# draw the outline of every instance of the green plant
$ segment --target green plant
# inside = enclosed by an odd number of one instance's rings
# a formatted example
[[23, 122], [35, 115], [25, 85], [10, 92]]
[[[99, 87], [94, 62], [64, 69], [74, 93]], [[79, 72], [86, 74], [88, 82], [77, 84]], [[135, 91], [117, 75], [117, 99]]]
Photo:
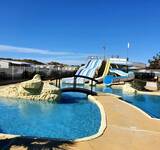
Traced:
[[153, 58], [148, 60], [149, 64], [149, 68], [154, 69], [160, 69], [160, 53], [158, 53], [154, 56], [153, 57]]
[[132, 87], [138, 90], [143, 91], [145, 90], [146, 82], [142, 80], [134, 80], [131, 84]]

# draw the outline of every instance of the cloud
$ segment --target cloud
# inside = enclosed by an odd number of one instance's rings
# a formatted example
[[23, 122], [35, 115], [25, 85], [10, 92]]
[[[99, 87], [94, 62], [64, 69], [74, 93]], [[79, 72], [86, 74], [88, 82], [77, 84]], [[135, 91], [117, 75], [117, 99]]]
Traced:
[[[84, 63], [87, 59], [88, 56], [100, 56], [100, 54], [92, 53], [87, 53], [87, 50], [86, 53], [82, 53], [79, 51], [74, 52], [60, 51], [55, 51], [44, 49], [31, 48], [21, 47], [9, 45], [4, 45], [0, 44], [0, 52], [12, 52], [12, 55], [15, 51], [15, 53], [28, 54], [40, 54], [35, 56], [33, 56], [32, 59], [43, 60], [44, 62], [48, 61], [52, 61], [54, 55], [54, 60], [57, 61], [69, 64], [79, 64]], [[19, 56], [25, 58], [29, 58], [25, 55], [19, 55]], [[15, 55], [16, 56], [11, 56], [15, 58], [18, 57]], [[43, 55], [41, 56], [39, 58], [39, 55]]]
[[8, 45], [0, 45], [0, 51], [9, 52], [13, 52], [24, 53], [28, 53], [33, 54], [34, 52], [34, 54], [49, 55], [64, 56], [70, 55], [74, 55], [76, 53], [71, 52], [57, 51], [53, 51], [44, 49], [28, 48], [14, 46]]

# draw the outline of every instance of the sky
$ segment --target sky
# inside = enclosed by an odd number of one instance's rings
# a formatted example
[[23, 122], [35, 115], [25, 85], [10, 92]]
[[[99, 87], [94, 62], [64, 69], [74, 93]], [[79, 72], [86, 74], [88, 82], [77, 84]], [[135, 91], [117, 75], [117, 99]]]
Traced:
[[[53, 61], [57, 61], [69, 64], [80, 64], [85, 62], [88, 56], [103, 56], [104, 52], [103, 47], [106, 47], [105, 55], [108, 57], [118, 55], [125, 58], [128, 56], [131, 61], [135, 61], [147, 63], [150, 58], [160, 51], [160, 1], [158, 0], [0, 0], [0, 57], [25, 58], [34, 59], [46, 62]], [[131, 47], [127, 50], [128, 41]]]

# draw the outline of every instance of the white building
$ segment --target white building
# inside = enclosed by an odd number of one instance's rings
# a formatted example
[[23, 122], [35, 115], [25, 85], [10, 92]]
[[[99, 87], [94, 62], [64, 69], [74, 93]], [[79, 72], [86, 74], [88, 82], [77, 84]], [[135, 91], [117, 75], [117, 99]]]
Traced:
[[15, 61], [9, 60], [0, 60], [0, 74], [3, 74], [7, 76], [7, 77], [11, 77], [15, 78], [13, 77], [18, 77], [22, 75], [24, 71], [32, 72], [33, 69], [31, 68], [33, 68], [31, 64], [24, 62]]

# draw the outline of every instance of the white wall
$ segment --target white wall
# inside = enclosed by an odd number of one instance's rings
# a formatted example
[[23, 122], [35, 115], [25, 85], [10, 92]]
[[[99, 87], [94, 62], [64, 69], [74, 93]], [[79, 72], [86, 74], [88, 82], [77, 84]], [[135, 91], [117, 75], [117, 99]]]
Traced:
[[9, 63], [4, 61], [0, 60], [0, 68], [9, 68]]

